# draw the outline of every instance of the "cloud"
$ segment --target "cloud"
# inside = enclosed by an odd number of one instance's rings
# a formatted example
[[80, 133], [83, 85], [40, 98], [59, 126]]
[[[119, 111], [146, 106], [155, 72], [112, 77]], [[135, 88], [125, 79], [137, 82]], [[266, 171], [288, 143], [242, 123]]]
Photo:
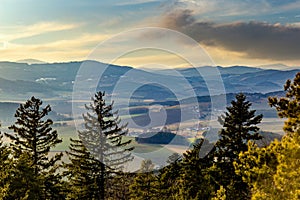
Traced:
[[142, 4], [151, 3], [160, 2], [157, 0], [136, 0], [124, 1], [124, 0], [121, 2], [119, 2], [115, 5], [118, 6], [127, 6], [138, 5]]
[[203, 0], [199, 1], [191, 0], [173, 0], [173, 4], [169, 5], [169, 10], [179, 9], [177, 8], [188, 10], [193, 10], [194, 13], [203, 17], [216, 19], [215, 18], [235, 16], [254, 16], [262, 13], [271, 11], [272, 7], [267, 1], [254, 1], [256, 2], [249, 1], [227, 0], [226, 1], [222, 0]]
[[204, 17], [212, 18], [236, 16], [255, 16], [255, 17], [266, 14], [268, 15], [278, 13], [282, 13], [291, 11], [295, 10], [299, 10], [300, 6], [300, 1], [296, 0], [277, 1], [271, 0], [256, 0], [248, 1], [250, 0], [245, 1], [235, 0], [203, 0], [199, 1], [195, 0], [173, 0], [171, 6], [172, 9], [177, 8], [193, 10], [196, 14], [201, 15]]
[[65, 24], [54, 22], [42, 22], [44, 23], [39, 23], [28, 26], [18, 26], [6, 28], [6, 30], [8, 30], [5, 34], [1, 34], [0, 37], [1, 40], [10, 41], [27, 38], [30, 37], [40, 35], [46, 33], [60, 31], [70, 30], [76, 28], [80, 26], [80, 24]]
[[273, 24], [262, 22], [238, 22], [227, 24], [218, 24], [210, 22], [199, 22], [194, 18], [192, 10], [177, 10], [164, 16], [161, 23], [161, 26], [177, 30], [188, 35], [197, 41], [207, 46], [222, 48], [230, 51], [243, 53], [246, 56], [250, 58], [268, 59], [277, 60], [299, 60], [300, 50], [300, 28], [298, 24], [288, 24], [284, 25], [278, 24]]
[[4, 60], [11, 60], [11, 61], [29, 58], [34, 58], [39, 59], [50, 62], [62, 61], [79, 60], [85, 59], [96, 45], [105, 40], [111, 37], [111, 35], [105, 34], [83, 34], [73, 39], [63, 40], [59, 40], [52, 42], [41, 44], [20, 44], [10, 43], [6, 44], [6, 48], [0, 48], [0, 52], [2, 56], [2, 59], [5, 58]]
[[282, 9], [280, 10], [288, 11], [295, 10], [299, 10], [300, 8], [300, 1], [295, 1], [293, 2], [292, 2], [285, 4], [280, 7]]

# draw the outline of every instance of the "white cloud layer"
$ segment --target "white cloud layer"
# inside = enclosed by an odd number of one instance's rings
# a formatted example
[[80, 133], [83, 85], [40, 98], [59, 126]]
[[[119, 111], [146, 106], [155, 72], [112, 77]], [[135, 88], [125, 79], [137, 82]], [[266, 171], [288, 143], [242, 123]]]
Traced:
[[30, 37], [40, 35], [46, 33], [59, 31], [70, 30], [76, 28], [80, 26], [79, 24], [66, 24], [54, 22], [42, 22], [44, 23], [39, 23], [28, 26], [20, 26], [6, 27], [6, 33], [4, 33], [0, 34], [0, 40], [9, 42], [14, 40], [27, 38]]
[[283, 3], [279, 3], [279, 1], [274, 4], [274, 1], [266, 0], [254, 0], [250, 1], [246, 0], [245, 1], [235, 0], [225, 0], [227, 1], [221, 0], [174, 0], [173, 2], [174, 8], [179, 8], [188, 9], [193, 11], [195, 15], [207, 15], [213, 18], [218, 18], [224, 16], [254, 16], [264, 14], [268, 14], [285, 12], [295, 10], [299, 10], [300, 6], [300, 1], [290, 2], [292, 1], [283, 1]]

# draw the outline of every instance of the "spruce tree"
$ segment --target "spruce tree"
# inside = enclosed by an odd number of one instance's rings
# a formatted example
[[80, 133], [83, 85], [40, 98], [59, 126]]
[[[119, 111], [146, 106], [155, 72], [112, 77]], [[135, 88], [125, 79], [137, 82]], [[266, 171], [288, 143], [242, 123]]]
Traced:
[[12, 164], [13, 165], [11, 170], [10, 171], [10, 182], [7, 194], [5, 199], [32, 199], [34, 200], [45, 199], [44, 191], [45, 187], [43, 182], [45, 177], [42, 175], [36, 175], [33, 167], [33, 162], [31, 156], [28, 152], [24, 152], [18, 156], [18, 159], [13, 161]]
[[101, 169], [101, 162], [93, 157], [83, 144], [81, 140], [71, 139], [70, 138], [71, 142], [69, 147], [70, 151], [67, 152], [68, 158], [69, 156], [70, 163], [65, 164], [66, 171], [65, 174], [68, 179], [69, 187], [69, 191], [68, 198], [73, 199], [99, 199], [100, 195], [101, 187], [98, 182], [100, 177]]
[[178, 191], [178, 184], [179, 178], [181, 171], [181, 155], [177, 153], [173, 153], [173, 154], [169, 156], [167, 161], [165, 161], [169, 164], [163, 168], [159, 170], [159, 172], [157, 176], [157, 183], [158, 181], [157, 188], [157, 195], [158, 199], [176, 199], [177, 196], [179, 192]]
[[[127, 133], [126, 125], [120, 125], [121, 122], [116, 112], [112, 112], [113, 104], [106, 104], [104, 97], [106, 93], [98, 92], [92, 98], [92, 102], [88, 105], [84, 105], [89, 112], [83, 115], [84, 121], [84, 130], [78, 132], [79, 139], [82, 143], [76, 148], [71, 149], [71, 157], [77, 154], [78, 159], [88, 156], [91, 163], [87, 162], [88, 168], [92, 167], [97, 178], [96, 182], [99, 195], [98, 199], [105, 199], [105, 185], [108, 178], [123, 169], [125, 163], [130, 162], [133, 158], [130, 152], [134, 148], [126, 146], [130, 144], [131, 140], [124, 141], [123, 138]], [[78, 165], [75, 161], [72, 165]], [[83, 151], [83, 145], [85, 149]]]
[[220, 139], [216, 142], [217, 153], [217, 157], [219, 162], [227, 162], [231, 163], [237, 159], [240, 152], [247, 150], [247, 144], [249, 140], [258, 140], [262, 138], [259, 133], [258, 134], [259, 129], [256, 125], [260, 123], [262, 119], [262, 114], [255, 116], [255, 110], [250, 110], [251, 103], [248, 101], [246, 101], [246, 96], [241, 93], [236, 96], [236, 101], [231, 101], [231, 106], [227, 107], [228, 112], [224, 112], [226, 113], [217, 119], [223, 127], [219, 133]]
[[[58, 138], [58, 135], [56, 131], [52, 129], [51, 125], [53, 124], [53, 120], [45, 118], [51, 110], [50, 104], [43, 108], [41, 100], [33, 97], [21, 105], [16, 111], [15, 116], [17, 120], [14, 125], [13, 125], [8, 128], [14, 131], [14, 133], [4, 133], [11, 141], [11, 146], [13, 150], [13, 155], [16, 162], [27, 162], [28, 166], [33, 170], [33, 181], [42, 181], [38, 183], [38, 191], [35, 191], [39, 199], [42, 198], [52, 198], [53, 193], [52, 189], [56, 187], [55, 185], [60, 178], [56, 171], [59, 166], [57, 163], [61, 158], [62, 154], [57, 154], [50, 158], [49, 154], [50, 150], [58, 144], [62, 142], [62, 140]], [[21, 174], [21, 171], [17, 172]]]
[[10, 184], [10, 179], [12, 164], [12, 160], [10, 157], [10, 149], [4, 144], [3, 143], [3, 136], [1, 132], [0, 135], [0, 176], [0, 199], [4, 199], [7, 196]]
[[141, 200], [160, 199], [156, 189], [157, 187], [157, 179], [154, 173], [154, 165], [151, 160], [143, 160], [141, 164], [141, 166], [137, 173], [138, 173], [134, 179], [132, 184], [130, 186], [130, 199], [139, 200]]
[[300, 138], [300, 87], [300, 73], [297, 73], [293, 83], [291, 80], [287, 80], [284, 88], [286, 92], [286, 96], [281, 98], [275, 97], [269, 97], [269, 104], [277, 109], [279, 117], [283, 118], [287, 118], [283, 128], [286, 133], [280, 141], [275, 140], [268, 146], [260, 148], [255, 144], [249, 143], [247, 151], [239, 155], [240, 162], [235, 164], [236, 172], [241, 175], [246, 182], [251, 185], [252, 193], [252, 199], [272, 199], [276, 200], [285, 199], [300, 199]]
[[219, 132], [220, 139], [217, 141], [216, 146], [215, 156], [217, 169], [216, 173], [220, 173], [216, 179], [219, 186], [223, 186], [226, 191], [226, 196], [230, 199], [244, 199], [248, 197], [248, 187], [246, 183], [242, 181], [241, 177], [235, 174], [235, 170], [232, 162], [237, 162], [238, 160], [239, 153], [246, 151], [248, 147], [247, 146], [248, 141], [253, 140], [253, 141], [258, 140], [262, 138], [258, 132], [259, 128], [256, 126], [262, 121], [262, 115], [255, 115], [256, 110], [250, 110], [251, 103], [248, 101], [246, 101], [246, 96], [241, 93], [236, 96], [236, 100], [231, 102], [231, 106], [227, 107], [227, 112], [219, 118], [219, 122], [223, 125], [223, 129]]
[[180, 175], [178, 184], [179, 188], [179, 195], [183, 199], [210, 199], [214, 189], [214, 183], [211, 178], [210, 173], [210, 168], [212, 165], [212, 161], [210, 157], [206, 156], [202, 158], [200, 152], [204, 146], [209, 145], [209, 141], [202, 139], [196, 143], [192, 149], [183, 154], [183, 157], [179, 174]]
[[107, 199], [114, 199], [125, 200], [129, 200], [130, 198], [130, 192], [129, 188], [131, 184], [132, 184], [134, 179], [135, 173], [125, 172], [117, 172], [114, 176], [109, 178], [106, 183], [106, 196], [110, 197]]

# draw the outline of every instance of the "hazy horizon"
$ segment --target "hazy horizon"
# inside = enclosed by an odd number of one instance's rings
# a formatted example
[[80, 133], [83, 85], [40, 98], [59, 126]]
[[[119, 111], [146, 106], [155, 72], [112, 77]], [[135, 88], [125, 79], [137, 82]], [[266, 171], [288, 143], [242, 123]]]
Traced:
[[[166, 69], [185, 69], [197, 67], [221, 67], [225, 68], [236, 67], [248, 67], [266, 69], [285, 70], [291, 70], [299, 68], [299, 66], [293, 66], [285, 65], [281, 63], [272, 63], [274, 64], [262, 65], [253, 65], [255, 66], [249, 65], [209, 65], [191, 66], [191, 65], [176, 67], [171, 67]], [[22, 64], [22, 63], [30, 65], [35, 64], [58, 64], [65, 63], [78, 62], [93, 61], [106, 64], [111, 64], [109, 63], [102, 62], [98, 60], [77, 60], [63, 61], [59, 61], [47, 62], [42, 60], [34, 59], [28, 58], [30, 59], [24, 59], [13, 61], [4, 60], [0, 62], [7, 62], [18, 63]], [[147, 66], [148, 67], [139, 67], [128, 65], [122, 65], [116, 64], [117, 66], [126, 67], [130, 67], [138, 69], [147, 70], [164, 70], [164, 68]]]
[[[128, 31], [150, 27], [156, 27], [176, 31], [189, 37], [196, 42], [204, 50], [217, 66], [232, 66], [236, 65], [257, 67], [276, 64], [279, 69], [279, 63], [290, 67], [299, 66], [300, 38], [300, 1], [296, 0], [280, 1], [265, 0], [251, 1], [240, 1], [230, 0], [225, 2], [217, 0], [192, 1], [188, 0], [173, 0], [169, 1], [161, 0], [112, 1], [106, 0], [99, 2], [94, 0], [86, 2], [78, 1], [38, 1], [34, 0], [20, 1], [4, 1], [0, 8], [0, 25], [1, 29], [0, 42], [1, 61], [15, 61], [27, 59], [35, 59], [51, 63], [56, 62], [64, 62], [86, 60], [94, 49], [102, 43]], [[140, 67], [141, 63], [157, 63], [162, 61], [164, 66], [175, 67], [187, 66], [184, 62], [169, 52], [163, 51], [135, 50], [117, 60], [113, 64], [128, 66]], [[133, 45], [147, 39], [157, 40], [157, 35], [138, 35], [129, 41], [123, 40], [115, 41], [116, 47], [120, 50], [125, 49], [129, 45]], [[184, 47], [180, 40], [172, 40], [172, 45], [179, 47]], [[108, 47], [102, 51], [111, 54], [112, 49]], [[188, 52], [192, 56], [198, 56], [192, 49]], [[163, 41], [169, 39], [159, 36]]]

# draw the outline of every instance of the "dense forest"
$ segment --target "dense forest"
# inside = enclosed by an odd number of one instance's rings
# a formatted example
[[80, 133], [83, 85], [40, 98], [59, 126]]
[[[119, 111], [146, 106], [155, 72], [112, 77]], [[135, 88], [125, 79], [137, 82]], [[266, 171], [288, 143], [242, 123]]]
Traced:
[[[219, 139], [209, 153], [204, 156], [200, 156], [200, 148], [208, 142], [203, 139], [194, 144], [193, 148], [181, 156], [175, 153], [169, 157], [167, 166], [157, 170], [151, 160], [144, 160], [137, 172], [126, 172], [122, 169], [125, 163], [129, 163], [133, 160], [131, 141], [121, 139], [128, 134], [126, 125], [122, 125], [117, 113], [113, 112], [113, 105], [105, 102], [105, 92], [97, 92], [86, 107], [87, 113], [83, 115], [84, 121], [83, 130], [78, 131], [78, 139], [72, 139], [66, 155], [69, 161], [62, 161], [63, 153], [56, 153], [50, 150], [62, 142], [56, 130], [53, 129], [53, 121], [47, 116], [51, 111], [51, 105], [43, 106], [43, 102], [37, 98], [33, 97], [18, 107], [15, 114], [16, 122], [9, 127], [12, 133], [1, 133], [0, 156], [0, 199], [8, 200], [23, 199], [148, 199], [210, 199], [214, 200], [259, 199], [300, 199], [300, 73], [296, 73], [294, 80], [288, 80], [284, 86], [285, 97], [269, 97], [269, 105], [277, 110], [279, 117], [286, 119], [283, 129], [286, 133], [281, 140], [276, 140], [265, 146], [258, 146], [256, 141], [261, 139], [258, 126], [262, 119], [263, 115], [256, 115], [256, 111], [251, 109], [251, 104], [243, 93], [239, 93], [223, 115], [219, 117], [219, 122], [223, 127], [219, 132]], [[9, 144], [4, 143], [4, 137], [10, 140]]]

